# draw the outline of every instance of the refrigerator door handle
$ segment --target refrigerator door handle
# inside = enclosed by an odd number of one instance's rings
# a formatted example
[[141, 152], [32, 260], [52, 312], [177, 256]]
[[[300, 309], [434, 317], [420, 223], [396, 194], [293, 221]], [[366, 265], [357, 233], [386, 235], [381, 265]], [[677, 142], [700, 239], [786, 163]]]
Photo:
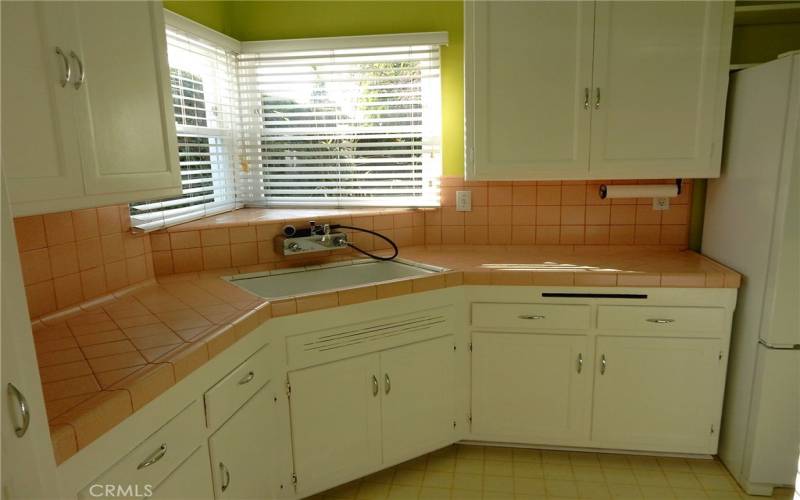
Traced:
[[762, 339], [759, 339], [759, 344], [769, 349], [780, 350], [800, 350], [800, 344], [788, 345], [777, 345], [771, 344], [767, 342]]

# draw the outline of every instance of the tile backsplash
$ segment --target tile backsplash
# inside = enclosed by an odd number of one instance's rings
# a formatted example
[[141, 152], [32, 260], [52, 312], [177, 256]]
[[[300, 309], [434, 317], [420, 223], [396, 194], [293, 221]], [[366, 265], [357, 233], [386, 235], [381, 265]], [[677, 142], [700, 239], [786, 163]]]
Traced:
[[[216, 227], [195, 223], [191, 223], [152, 233], [151, 238], [156, 275], [230, 268], [237, 268], [244, 272], [293, 266], [308, 262], [355, 258], [362, 255], [353, 251], [337, 251], [329, 255], [325, 253], [285, 257], [274, 250], [274, 240], [287, 222], [298, 226], [305, 225], [309, 218], [295, 219], [257, 224], [235, 223], [229, 227]], [[424, 225], [425, 221], [423, 212], [393, 210], [383, 214], [380, 208], [373, 213], [366, 215], [338, 216], [317, 218], [317, 223], [324, 223], [350, 225], [376, 231], [390, 238], [400, 247], [425, 244]], [[354, 245], [367, 251], [389, 248], [388, 244], [381, 239], [362, 232], [346, 231]]]
[[30, 316], [34, 318], [84, 302], [146, 280], [154, 275], [149, 235], [131, 233], [128, 205], [119, 205], [16, 218], [14, 222]]
[[[662, 245], [683, 249], [688, 247], [688, 231], [692, 185], [691, 180], [684, 181], [682, 192], [678, 197], [670, 199], [670, 208], [662, 211], [652, 210], [652, 198], [602, 200], [598, 193], [601, 181], [542, 181], [538, 182], [496, 181], [469, 182], [457, 177], [442, 177], [442, 208], [425, 214], [425, 244], [533, 245]], [[456, 191], [468, 190], [472, 192], [472, 212], [456, 212]], [[608, 181], [607, 184], [638, 184], [665, 183], [674, 181], [633, 181]]]
[[[239, 272], [285, 267], [308, 262], [308, 256], [286, 258], [273, 251], [273, 240], [285, 222], [248, 223], [246, 209], [237, 217], [225, 216], [229, 222], [210, 224], [201, 220], [146, 234], [131, 234], [128, 205], [119, 205], [17, 218], [15, 224], [30, 315], [37, 318], [144, 281], [157, 275], [237, 268]], [[453, 244], [498, 245], [657, 245], [685, 250], [688, 246], [689, 218], [693, 182], [685, 181], [680, 196], [670, 199], [670, 209], [653, 211], [651, 198], [602, 200], [597, 193], [602, 181], [490, 182], [469, 182], [457, 177], [442, 177], [442, 207], [420, 211], [376, 210], [370, 214], [327, 217], [318, 221], [358, 226], [377, 231], [393, 239], [399, 246]], [[352, 233], [352, 241], [365, 250], [388, 248], [382, 240], [364, 233]], [[471, 190], [472, 211], [456, 212], [455, 205], [456, 191]], [[361, 254], [338, 252], [334, 255], [312, 256], [317, 261], [350, 258]], [[647, 183], [671, 181], [634, 181], [614, 181], [614, 183]], [[291, 222], [302, 223], [308, 220], [292, 218]]]

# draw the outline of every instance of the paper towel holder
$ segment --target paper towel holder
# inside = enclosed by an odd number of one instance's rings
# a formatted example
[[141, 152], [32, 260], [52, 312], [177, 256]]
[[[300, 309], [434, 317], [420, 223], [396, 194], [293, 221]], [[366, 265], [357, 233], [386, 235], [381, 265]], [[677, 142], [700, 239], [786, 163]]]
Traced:
[[[599, 187], [599, 196], [601, 199], [605, 199], [607, 195], [607, 185], [602, 183]], [[682, 189], [682, 178], [676, 178], [675, 182], [677, 189], [677, 193], [681, 195]]]

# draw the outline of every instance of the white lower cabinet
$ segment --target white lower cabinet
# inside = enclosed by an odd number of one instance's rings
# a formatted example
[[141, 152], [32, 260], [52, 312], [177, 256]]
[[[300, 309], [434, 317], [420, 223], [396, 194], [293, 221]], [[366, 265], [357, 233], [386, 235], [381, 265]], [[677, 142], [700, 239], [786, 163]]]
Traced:
[[[78, 493], [78, 499], [103, 498], [139, 498], [145, 496], [155, 487], [169, 480], [170, 475], [179, 471], [202, 444], [203, 438], [203, 424], [202, 407], [198, 402], [194, 401], [138, 445]], [[208, 489], [205, 496], [209, 497], [212, 492]], [[205, 454], [206, 464], [208, 459]]]
[[719, 339], [601, 336], [597, 339], [592, 438], [604, 447], [690, 453], [715, 453], [719, 421], [719, 413], [726, 362], [722, 355], [721, 344]]
[[455, 442], [454, 416], [455, 408], [455, 356], [453, 338], [449, 336], [392, 349], [381, 353], [381, 368], [384, 379], [382, 402], [383, 461], [388, 464], [416, 457], [421, 451], [430, 450]]
[[212, 497], [212, 487], [211, 472], [209, 467], [208, 450], [205, 446], [199, 448], [160, 484], [156, 487], [148, 498], [155, 500], [198, 499], [207, 499]]
[[209, 438], [209, 446], [214, 489], [214, 499], [271, 499], [277, 496], [276, 479], [273, 473], [275, 440], [272, 434], [275, 423], [275, 404], [272, 383], [267, 383]]
[[508, 293], [508, 303], [488, 303], [489, 293], [477, 296], [471, 307], [471, 410], [472, 420], [469, 438], [477, 441], [674, 453], [713, 454], [717, 451], [731, 322], [736, 292], [655, 290], [632, 291], [559, 293], [556, 299], [539, 303], [512, 302], [520, 296]]
[[455, 355], [453, 337], [448, 336], [289, 372], [291, 423], [294, 463], [298, 492], [312, 492], [356, 478], [370, 471], [421, 455], [455, 441], [454, 419], [455, 411]]
[[294, 464], [299, 490], [311, 489], [318, 485], [334, 484], [337, 479], [357, 475], [359, 471], [369, 470], [381, 463], [381, 445], [379, 385], [380, 367], [379, 354], [370, 354], [288, 373], [292, 392], [290, 399]]
[[588, 437], [588, 411], [591, 394], [591, 358], [586, 335], [576, 335], [527, 333], [495, 333], [473, 332], [472, 347], [472, 431], [479, 439], [485, 435], [493, 440], [545, 444], [561, 444]]

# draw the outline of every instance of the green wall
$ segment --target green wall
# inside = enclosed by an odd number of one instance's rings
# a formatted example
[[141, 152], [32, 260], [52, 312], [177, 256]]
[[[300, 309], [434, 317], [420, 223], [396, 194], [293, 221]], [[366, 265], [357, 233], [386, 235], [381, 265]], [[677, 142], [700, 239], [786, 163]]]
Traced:
[[396, 1], [243, 1], [221, 2], [164, 1], [165, 7], [177, 13], [242, 41], [416, 32], [445, 31], [449, 32], [449, 45], [442, 48], [442, 140], [443, 170], [445, 175], [463, 175], [464, 129], [463, 97], [463, 4], [459, 1]]
[[171, 0], [163, 0], [164, 7], [176, 13], [193, 20], [210, 28], [233, 37], [232, 24], [230, 20], [231, 12], [229, 3], [224, 1]]

